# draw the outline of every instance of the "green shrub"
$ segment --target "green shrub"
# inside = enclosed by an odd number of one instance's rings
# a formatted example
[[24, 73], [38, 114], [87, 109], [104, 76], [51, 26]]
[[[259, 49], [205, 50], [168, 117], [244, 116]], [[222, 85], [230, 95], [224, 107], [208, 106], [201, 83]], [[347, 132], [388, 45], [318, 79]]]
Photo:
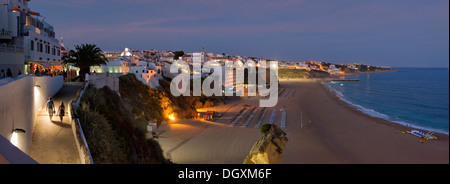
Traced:
[[[113, 91], [107, 87], [97, 89], [91, 86], [86, 89], [85, 94], [81, 100], [81, 106], [78, 108], [77, 113], [89, 146], [94, 162], [100, 164], [104, 163], [107, 164], [130, 164], [145, 163], [150, 164], [166, 162], [158, 158], [152, 157], [154, 150], [149, 148], [144, 130], [138, 127], [138, 122], [134, 117], [139, 117], [141, 124], [146, 120], [140, 117], [142, 113], [135, 115], [131, 112], [131, 108], [127, 108], [120, 97]], [[144, 106], [141, 108], [150, 108]]]
[[267, 134], [272, 126], [271, 124], [263, 124], [265, 125], [261, 126], [260, 130], [263, 135]]
[[119, 142], [117, 141], [118, 137], [117, 136], [108, 123], [105, 117], [101, 115], [96, 112], [91, 111], [86, 103], [82, 103], [83, 108], [79, 108], [78, 113], [77, 113], [85, 135], [94, 163], [98, 164], [102, 164], [127, 163], [127, 159], [125, 154], [121, 151]]
[[153, 157], [160, 161], [164, 164], [167, 163], [171, 163], [170, 161], [166, 159], [163, 155], [163, 151], [158, 141], [157, 141], [153, 139], [147, 139], [147, 143], [148, 147], [152, 150], [151, 155]]
[[197, 109], [199, 109], [203, 107], [203, 103], [201, 101], [197, 101], [194, 103], [194, 107]]

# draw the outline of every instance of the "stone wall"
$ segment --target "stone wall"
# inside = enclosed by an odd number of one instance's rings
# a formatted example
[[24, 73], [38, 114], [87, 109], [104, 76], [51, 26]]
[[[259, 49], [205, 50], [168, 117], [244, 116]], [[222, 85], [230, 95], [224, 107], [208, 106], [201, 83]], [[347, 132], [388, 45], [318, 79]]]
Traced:
[[93, 85], [98, 89], [105, 87], [103, 86], [107, 86], [111, 89], [117, 93], [119, 93], [119, 77], [123, 75], [124, 74], [118, 73], [94, 73], [90, 75], [86, 74], [86, 81]]

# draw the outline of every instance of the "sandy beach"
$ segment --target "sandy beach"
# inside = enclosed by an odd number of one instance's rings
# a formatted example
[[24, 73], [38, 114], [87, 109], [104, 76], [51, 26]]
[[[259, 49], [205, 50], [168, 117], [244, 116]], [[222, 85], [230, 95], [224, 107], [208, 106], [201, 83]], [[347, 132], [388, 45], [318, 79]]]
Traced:
[[[298, 99], [295, 99], [294, 111], [303, 111], [304, 122], [309, 122], [307, 129], [291, 129], [287, 131], [290, 136], [290, 140], [294, 139], [297, 140], [288, 142], [285, 157], [285, 163], [401, 163], [449, 163], [449, 139], [447, 135], [438, 135], [439, 139], [427, 141], [424, 143], [419, 143], [420, 138], [400, 132], [410, 129], [406, 127], [392, 123], [382, 119], [372, 117], [357, 110], [351, 107], [341, 100], [334, 94], [328, 91], [326, 87], [319, 83], [297, 82], [282, 82], [282, 86], [297, 88], [299, 93]], [[290, 147], [298, 149], [298, 144], [303, 144], [302, 148], [294, 151], [289, 148]], [[309, 155], [304, 157], [300, 155]]]
[[[437, 135], [439, 140], [431, 140], [421, 143], [419, 138], [402, 132], [410, 129], [406, 127], [364, 114], [348, 105], [331, 92], [317, 80], [285, 80], [280, 82], [280, 89], [285, 91], [280, 95], [277, 107], [268, 108], [263, 123], [268, 123], [272, 112], [276, 110], [274, 124], [280, 125], [281, 115], [279, 109], [284, 108], [287, 114], [285, 131], [289, 140], [283, 153], [285, 164], [433, 164], [438, 163], [449, 164], [449, 139], [447, 135]], [[258, 105], [260, 97], [242, 98], [211, 108], [219, 112], [225, 112], [223, 117], [213, 123], [205, 121], [191, 120], [176, 120], [160, 127], [157, 134], [161, 135], [159, 140], [165, 155], [177, 163], [191, 163], [195, 164], [204, 163], [226, 163], [241, 164], [253, 145], [261, 135], [258, 128], [254, 127], [259, 118], [254, 118], [247, 126], [241, 127], [245, 120], [241, 120], [233, 127], [229, 127], [231, 118], [235, 116], [242, 109], [244, 104], [256, 107], [258, 111], [263, 111]]]

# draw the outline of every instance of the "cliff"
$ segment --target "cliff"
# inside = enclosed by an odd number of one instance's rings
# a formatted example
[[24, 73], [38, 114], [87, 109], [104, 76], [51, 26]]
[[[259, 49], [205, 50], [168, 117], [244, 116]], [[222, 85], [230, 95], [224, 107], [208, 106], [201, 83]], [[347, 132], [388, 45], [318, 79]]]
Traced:
[[312, 70], [310, 71], [302, 69], [293, 69], [281, 68], [278, 70], [279, 78], [282, 79], [299, 79], [318, 78], [326, 78], [331, 76], [328, 72], [317, 70]]
[[[163, 157], [162, 151], [158, 142], [151, 139], [147, 139], [145, 131], [139, 127], [133, 111], [127, 107], [126, 103], [116, 93], [106, 86], [100, 89], [97, 89], [91, 85], [86, 90], [81, 100], [81, 103], [75, 114], [80, 120], [94, 163], [99, 164], [154, 164], [171, 163]], [[149, 107], [143, 106], [142, 108], [151, 108]]]
[[284, 148], [288, 140], [285, 132], [276, 125], [272, 125], [267, 133], [263, 134], [263, 135], [253, 146], [249, 154], [244, 161], [244, 164], [282, 164], [283, 160], [283, 154]]

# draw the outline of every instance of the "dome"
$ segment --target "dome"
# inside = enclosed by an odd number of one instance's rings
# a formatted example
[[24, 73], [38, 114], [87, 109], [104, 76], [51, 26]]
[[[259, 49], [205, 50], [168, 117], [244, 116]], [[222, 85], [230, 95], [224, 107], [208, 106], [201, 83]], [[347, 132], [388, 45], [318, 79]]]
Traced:
[[126, 47], [124, 51], [122, 52], [120, 56], [132, 56], [132, 54], [127, 47]]

